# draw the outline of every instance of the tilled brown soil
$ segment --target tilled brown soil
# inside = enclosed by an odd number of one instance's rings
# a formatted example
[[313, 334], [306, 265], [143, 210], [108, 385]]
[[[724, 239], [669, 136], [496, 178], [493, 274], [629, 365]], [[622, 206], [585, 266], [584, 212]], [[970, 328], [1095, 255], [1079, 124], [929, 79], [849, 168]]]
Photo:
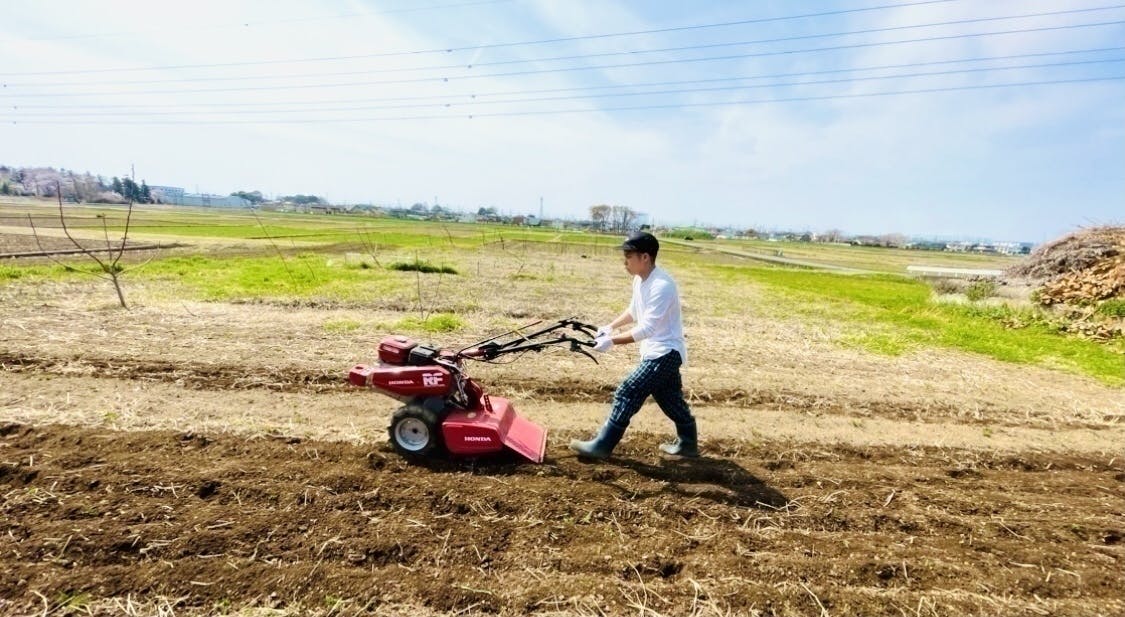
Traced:
[[[175, 384], [189, 389], [222, 390], [266, 389], [281, 392], [321, 392], [351, 390], [343, 367], [329, 370], [300, 366], [247, 367], [241, 364], [224, 364], [212, 362], [166, 361], [120, 357], [107, 358], [88, 355], [65, 358], [39, 356], [0, 349], [0, 372], [27, 373], [43, 375], [83, 375]], [[747, 408], [762, 407], [820, 412], [861, 417], [874, 416], [935, 422], [957, 416], [965, 424], [984, 424], [998, 426], [1025, 426], [1037, 424], [1075, 428], [1102, 428], [1125, 417], [1125, 410], [1118, 414], [1100, 414], [1097, 422], [1072, 419], [1060, 420], [1055, 409], [1028, 409], [1019, 415], [992, 403], [979, 405], [975, 417], [969, 417], [955, 405], [946, 401], [921, 399], [905, 401], [863, 397], [831, 399], [794, 388], [712, 387], [690, 387], [684, 392], [689, 403]], [[554, 374], [536, 375], [499, 373], [488, 378], [489, 387], [499, 394], [509, 396], [517, 392], [524, 398], [560, 402], [600, 402], [610, 400], [617, 384], [605, 381], [598, 372], [582, 379]]]
[[156, 599], [176, 614], [236, 611], [249, 606], [303, 612], [700, 615], [719, 614], [808, 615], [1125, 615], [1125, 459], [1055, 453], [1007, 455], [952, 450], [796, 445], [776, 442], [715, 441], [700, 460], [661, 459], [653, 436], [632, 434], [609, 463], [587, 464], [567, 454], [564, 436], [553, 441], [543, 466], [507, 461], [445, 461], [410, 465], [382, 445], [160, 432], [114, 432], [94, 427], [0, 425], [0, 614], [109, 612]]
[[[0, 233], [0, 259], [13, 257], [22, 258], [20, 254], [56, 251], [68, 251], [82, 249], [96, 250], [119, 249], [121, 244], [119, 239], [115, 242], [107, 242], [103, 239], [90, 239], [87, 231], [83, 236], [72, 239], [55, 235], [29, 235]], [[126, 244], [131, 248], [145, 245], [150, 246], [157, 243], [145, 241], [130, 241]], [[37, 256], [35, 261], [44, 261], [43, 256]], [[168, 245], [176, 247], [183, 245], [177, 244]], [[69, 259], [76, 259], [72, 255]], [[83, 259], [80, 255], [77, 259]]]
[[[367, 614], [427, 617], [464, 614], [543, 615], [1124, 615], [1125, 452], [1121, 450], [1123, 392], [1079, 375], [931, 348], [888, 359], [841, 346], [843, 326], [769, 317], [752, 287], [715, 287], [711, 278], [682, 268], [693, 357], [683, 380], [699, 421], [707, 458], [689, 461], [660, 459], [654, 434], [671, 428], [655, 407], [639, 415], [613, 461], [581, 463], [565, 448], [575, 429], [589, 430], [603, 419], [612, 390], [635, 362], [631, 352], [606, 353], [598, 366], [566, 354], [529, 355], [513, 365], [471, 365], [471, 375], [550, 430], [548, 461], [541, 466], [507, 461], [443, 461], [411, 465], [385, 449], [385, 427], [395, 402], [343, 384], [351, 363], [371, 361], [378, 341], [414, 313], [415, 283], [352, 305], [332, 298], [278, 298], [255, 304], [192, 302], [167, 280], [129, 278], [130, 312], [118, 311], [112, 291], [97, 279], [5, 285], [0, 297], [0, 614], [242, 615]], [[510, 319], [572, 315], [577, 299], [592, 317], [620, 310], [624, 288], [604, 275], [604, 265], [573, 255], [543, 278], [523, 277], [526, 256], [454, 254], [474, 282], [445, 295], [470, 323], [464, 331], [432, 338], [459, 346], [514, 326]]]

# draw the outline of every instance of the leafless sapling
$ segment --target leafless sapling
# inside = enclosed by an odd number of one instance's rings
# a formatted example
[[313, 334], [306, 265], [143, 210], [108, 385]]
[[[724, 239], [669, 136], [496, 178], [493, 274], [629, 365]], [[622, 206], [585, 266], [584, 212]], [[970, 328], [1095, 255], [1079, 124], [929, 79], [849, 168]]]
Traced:
[[[71, 233], [66, 221], [66, 217], [63, 206], [61, 186], [56, 182], [56, 195], [58, 200], [59, 216], [60, 223], [65, 235], [78, 250], [97, 264], [101, 272], [94, 275], [110, 280], [114, 287], [121, 307], [128, 309], [121, 285], [120, 278], [125, 269], [119, 263], [126, 249], [134, 203], [132, 197], [129, 198], [124, 229], [118, 245], [109, 235], [107, 218], [103, 216], [101, 218], [106, 248], [94, 250], [83, 246]], [[28, 217], [37, 245], [43, 250], [39, 237], [32, 215], [28, 213]], [[105, 260], [97, 255], [99, 251], [107, 254]], [[52, 260], [61, 265], [67, 265], [48, 255]]]

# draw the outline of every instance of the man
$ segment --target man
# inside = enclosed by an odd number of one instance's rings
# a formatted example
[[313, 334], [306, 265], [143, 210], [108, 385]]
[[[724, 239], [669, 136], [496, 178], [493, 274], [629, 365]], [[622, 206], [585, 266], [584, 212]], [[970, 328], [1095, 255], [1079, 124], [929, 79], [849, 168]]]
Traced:
[[[573, 440], [569, 447], [583, 457], [602, 459], [609, 456], [625, 432], [633, 415], [637, 413], [646, 399], [651, 395], [664, 413], [675, 423], [677, 435], [676, 442], [660, 445], [661, 450], [668, 454], [691, 457], [699, 456], [695, 419], [683, 396], [680, 368], [687, 356], [683, 333], [680, 301], [675, 281], [663, 270], [655, 265], [659, 244], [654, 235], [644, 232], [631, 234], [620, 247], [624, 252], [624, 268], [633, 277], [632, 298], [628, 309], [610, 323], [598, 329], [594, 350], [605, 353], [614, 346], [639, 342], [641, 362], [616, 390], [610, 415], [596, 437], [589, 441]], [[615, 330], [635, 323], [632, 329], [614, 335]]]

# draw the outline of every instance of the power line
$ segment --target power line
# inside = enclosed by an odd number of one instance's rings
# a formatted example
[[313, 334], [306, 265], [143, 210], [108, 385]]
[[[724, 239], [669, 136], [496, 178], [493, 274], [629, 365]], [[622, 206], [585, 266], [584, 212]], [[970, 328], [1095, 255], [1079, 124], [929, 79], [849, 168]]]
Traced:
[[18, 110], [31, 109], [124, 109], [137, 108], [146, 109], [176, 107], [253, 107], [299, 105], [350, 104], [404, 101], [417, 101], [467, 98], [472, 99], [499, 96], [520, 95], [597, 90], [711, 83], [808, 76], [841, 73], [908, 68], [959, 63], [995, 61], [1050, 56], [1108, 52], [1125, 50], [1125, 45], [1120, 47], [1096, 48], [965, 58], [848, 68], [699, 79], [600, 85], [590, 86], [490, 92], [468, 92], [445, 95], [423, 95], [339, 100], [260, 102], [223, 103], [205, 102], [199, 103], [131, 104], [19, 105]]
[[497, 112], [487, 113], [399, 116], [385, 116], [361, 118], [335, 118], [271, 120], [210, 120], [206, 121], [174, 120], [119, 121], [95, 120], [37, 120], [25, 121], [8, 118], [0, 118], [0, 122], [34, 125], [74, 125], [97, 124], [132, 125], [225, 125], [248, 124], [309, 124], [458, 119], [555, 115], [579, 113], [693, 108], [833, 100], [977, 90], [1033, 86], [1099, 82], [1125, 80], [1125, 74], [1113, 76], [991, 84], [984, 84], [865, 93], [709, 102], [656, 104], [590, 109], [586, 108]]
[[442, 54], [462, 51], [504, 48], [586, 40], [602, 39], [705, 29], [847, 14], [888, 9], [954, 2], [961, 0], [922, 0], [913, 2], [777, 17], [749, 19], [715, 23], [644, 30], [500, 43], [394, 52], [341, 56], [318, 57], [301, 59], [250, 61], [222, 63], [171, 65], [150, 67], [116, 68], [8, 73], [0, 73], [0, 76], [19, 75], [85, 74], [109, 72], [130, 72], [160, 70], [174, 70], [192, 68], [204, 68], [321, 62], [432, 54]]
[[551, 102], [557, 101], [637, 96], [643, 96], [730, 91], [769, 88], [793, 87], [952, 75], [969, 74], [991, 71], [1001, 71], [1099, 64], [1120, 63], [1125, 62], [1125, 58], [1029, 64], [999, 67], [986, 67], [940, 71], [920, 72], [892, 75], [846, 78], [799, 82], [703, 87], [635, 92], [588, 94], [493, 100], [476, 100], [456, 102], [443, 102], [302, 109], [277, 109], [203, 112], [199, 111], [117, 111], [95, 112], [43, 112], [19, 113], [20, 117], [49, 117], [98, 116], [156, 116], [222, 114], [230, 115], [269, 114], [294, 114], [380, 110], [391, 109], [448, 108], [482, 105], [490, 105]]
[[[195, 32], [228, 29], [239, 29], [254, 26], [289, 23], [301, 23], [358, 17], [365, 17], [465, 7], [510, 2], [515, 0], [475, 0], [475, 1], [387, 10], [344, 13], [332, 15], [268, 20], [258, 20], [227, 24], [195, 29]], [[139, 34], [148, 30], [72, 35], [31, 38], [26, 40], [33, 41], [47, 41], [104, 38]]]
[[434, 70], [469, 69], [490, 66], [499, 66], [623, 56], [684, 51], [765, 44], [888, 32], [923, 28], [1064, 15], [1125, 8], [1125, 4], [1099, 7], [1003, 16], [996, 16], [829, 33], [824, 33], [755, 40], [700, 44], [687, 46], [581, 54], [526, 59], [424, 66], [297, 74], [220, 77], [201, 77], [99, 82], [51, 82], [5, 83], [3, 87], [70, 87], [88, 85], [111, 86], [143, 84], [235, 81], [293, 79], [308, 77], [331, 77], [403, 72], [418, 72]]
[[[96, 85], [111, 86], [142, 84], [234, 81], [292, 79], [308, 77], [330, 77], [402, 72], [417, 72], [433, 70], [468, 69], [490, 66], [497, 66], [598, 58], [684, 51], [765, 44], [888, 32], [921, 28], [1055, 16], [1125, 8], [1125, 4], [1099, 7], [1013, 15], [986, 17], [839, 32], [792, 36], [768, 39], [700, 44], [687, 46], [581, 54], [526, 59], [424, 66], [360, 70], [352, 71], [253, 76], [173, 78], [166, 79], [96, 82]], [[36, 82], [22, 83], [5, 83], [4, 87], [73, 87], [77, 85], [93, 85], [88, 82]]]
[[473, 114], [468, 118], [496, 116], [518, 116], [543, 115], [595, 111], [604, 112], [706, 107], [752, 104], [796, 102], [864, 98], [873, 97], [975, 90], [1031, 86], [1094, 82], [1118, 80], [1125, 80], [1125, 75], [1059, 80], [1049, 80], [1026, 82], [933, 88], [870, 93], [780, 98], [776, 99], [727, 101], [723, 102], [685, 103], [662, 105], [649, 105], [607, 108], [592, 110], [556, 110], [485, 114]]
[[1125, 20], [1108, 21], [977, 33], [948, 35], [891, 41], [864, 43], [805, 49], [774, 51], [680, 59], [644, 61], [644, 62], [528, 70], [477, 75], [445, 76], [390, 80], [295, 85], [152, 90], [75, 92], [50, 94], [36, 93], [24, 93], [2, 94], [0, 98], [74, 97], [89, 96], [133, 96], [141, 94], [176, 94], [265, 91], [314, 89], [416, 83], [447, 83], [453, 81], [529, 75], [589, 71], [595, 70], [730, 60], [738, 59], [876, 47], [882, 46], [1001, 35], [1051, 31], [1125, 24]]

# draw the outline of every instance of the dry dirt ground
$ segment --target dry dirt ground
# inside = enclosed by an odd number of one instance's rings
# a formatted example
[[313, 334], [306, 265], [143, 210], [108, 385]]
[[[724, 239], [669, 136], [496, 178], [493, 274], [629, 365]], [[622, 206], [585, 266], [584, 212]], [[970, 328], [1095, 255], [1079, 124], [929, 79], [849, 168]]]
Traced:
[[[385, 426], [396, 402], [341, 383], [352, 363], [371, 360], [374, 346], [411, 309], [408, 293], [351, 305], [288, 303], [229, 304], [183, 301], [159, 283], [126, 282], [133, 309], [124, 314], [103, 282], [8, 283], [0, 296], [0, 614], [335, 614], [430, 615], [1125, 615], [1125, 391], [1060, 371], [1005, 364], [961, 353], [928, 350], [888, 359], [841, 346], [839, 326], [803, 323], [768, 314], [752, 289], [716, 290], [687, 266], [676, 273], [685, 291], [692, 358], [684, 375], [703, 437], [705, 458], [673, 461], [656, 454], [670, 426], [655, 407], [642, 410], [613, 461], [589, 465], [568, 454], [566, 442], [597, 427], [614, 386], [632, 365], [631, 349], [614, 350], [596, 366], [580, 357], [556, 353], [529, 356], [511, 365], [469, 367], [493, 394], [512, 397], [520, 411], [551, 431], [544, 465], [507, 460], [407, 464], [385, 446]], [[469, 342], [522, 319], [574, 315], [604, 321], [626, 301], [627, 286], [591, 260], [561, 259], [552, 276], [536, 278], [527, 263], [480, 255], [458, 265], [479, 283], [446, 300], [469, 322], [465, 331], [427, 338], [450, 345]]]

